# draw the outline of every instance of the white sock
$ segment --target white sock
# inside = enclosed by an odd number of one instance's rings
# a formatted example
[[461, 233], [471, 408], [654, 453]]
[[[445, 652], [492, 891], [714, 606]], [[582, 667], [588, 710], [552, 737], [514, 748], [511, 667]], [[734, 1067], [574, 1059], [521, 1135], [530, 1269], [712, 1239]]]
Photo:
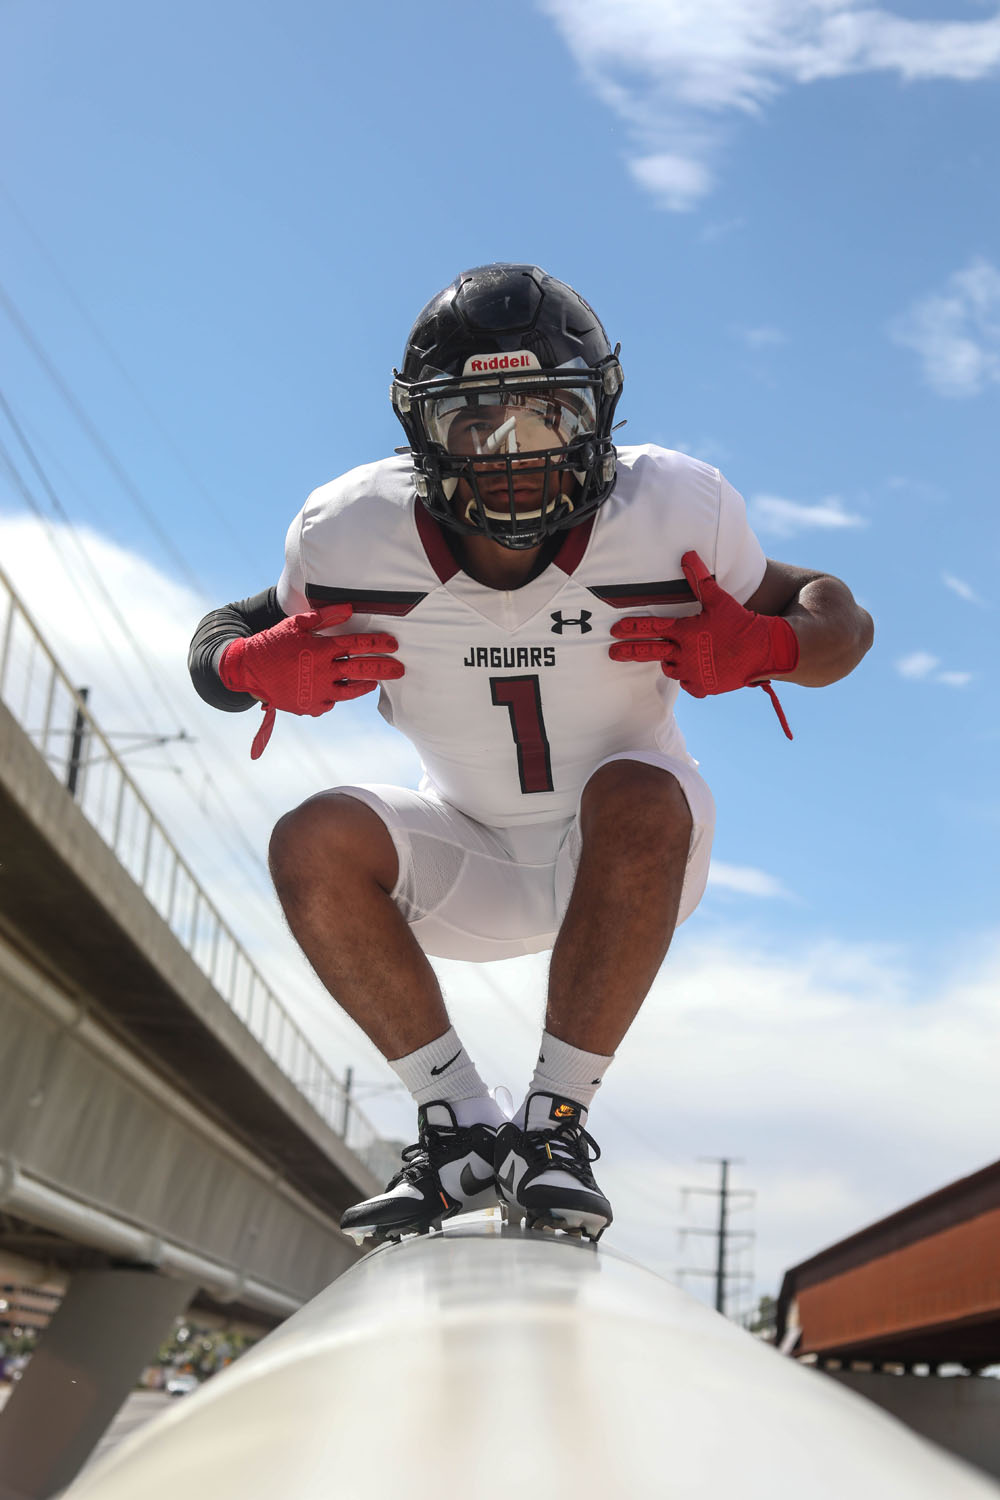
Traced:
[[584, 1051], [560, 1040], [544, 1030], [538, 1060], [524, 1103], [514, 1116], [514, 1122], [523, 1129], [527, 1096], [539, 1092], [567, 1097], [588, 1109], [615, 1054], [607, 1056]]
[[454, 1029], [450, 1027], [442, 1036], [389, 1064], [419, 1105], [442, 1101], [451, 1106], [458, 1124], [463, 1126], [476, 1123], [499, 1124], [503, 1117]]

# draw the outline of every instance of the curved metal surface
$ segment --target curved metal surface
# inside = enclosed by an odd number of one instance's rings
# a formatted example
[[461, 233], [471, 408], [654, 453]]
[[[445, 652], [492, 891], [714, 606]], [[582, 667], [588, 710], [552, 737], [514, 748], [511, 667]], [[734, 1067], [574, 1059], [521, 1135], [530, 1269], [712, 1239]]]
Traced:
[[790, 1500], [903, 1495], [910, 1500], [997, 1500], [993, 1483], [927, 1444], [871, 1404], [777, 1354], [657, 1276], [609, 1249], [467, 1221], [441, 1234], [382, 1248], [347, 1272], [237, 1364], [124, 1445], [68, 1491], [65, 1500], [175, 1500], [180, 1493], [229, 1500], [280, 1495], [283, 1500], [436, 1500], [446, 1491], [492, 1500], [537, 1483], [559, 1491], [692, 1500]]

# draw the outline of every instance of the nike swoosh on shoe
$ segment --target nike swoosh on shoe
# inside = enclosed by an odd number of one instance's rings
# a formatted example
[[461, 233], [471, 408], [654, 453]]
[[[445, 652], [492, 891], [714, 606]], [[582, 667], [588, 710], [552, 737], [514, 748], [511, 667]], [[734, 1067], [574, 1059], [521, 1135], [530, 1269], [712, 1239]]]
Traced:
[[496, 1179], [507, 1191], [513, 1194], [515, 1190], [515, 1165], [513, 1160], [511, 1160], [506, 1175], [496, 1172]]
[[486, 1190], [493, 1185], [494, 1178], [492, 1173], [485, 1178], [478, 1178], [471, 1168], [471, 1164], [467, 1162], [462, 1166], [459, 1181], [463, 1193], [468, 1199]]

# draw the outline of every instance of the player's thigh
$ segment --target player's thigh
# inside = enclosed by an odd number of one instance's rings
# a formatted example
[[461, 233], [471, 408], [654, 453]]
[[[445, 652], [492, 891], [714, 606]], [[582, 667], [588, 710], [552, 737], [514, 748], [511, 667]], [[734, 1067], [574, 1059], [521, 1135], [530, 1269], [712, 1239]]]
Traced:
[[[681, 787], [691, 812], [692, 827], [678, 917], [678, 925], [691, 915], [700, 901], [707, 883], [715, 822], [715, 805], [710, 789], [695, 767], [680, 758], [654, 751], [635, 751], [616, 754], [599, 763], [593, 771], [617, 761], [633, 761], [659, 768], [671, 774]], [[555, 907], [560, 922], [570, 898], [582, 847], [579, 814], [567, 831], [558, 855], [555, 871]]]
[[554, 869], [565, 823], [540, 829], [495, 829], [474, 821], [432, 794], [377, 783], [332, 789], [362, 801], [382, 819], [395, 847], [399, 869], [391, 896], [423, 950], [431, 956], [479, 962], [537, 952], [551, 947], [557, 925], [554, 898]]

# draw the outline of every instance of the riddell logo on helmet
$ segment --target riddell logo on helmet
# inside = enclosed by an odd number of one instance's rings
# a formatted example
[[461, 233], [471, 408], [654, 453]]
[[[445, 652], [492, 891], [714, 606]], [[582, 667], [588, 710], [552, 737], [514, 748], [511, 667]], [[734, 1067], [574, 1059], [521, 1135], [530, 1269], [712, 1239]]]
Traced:
[[470, 357], [466, 360], [463, 370], [463, 376], [490, 372], [523, 369], [540, 370], [541, 366], [537, 357], [532, 351], [517, 351], [509, 354], [495, 355], [484, 354]]

